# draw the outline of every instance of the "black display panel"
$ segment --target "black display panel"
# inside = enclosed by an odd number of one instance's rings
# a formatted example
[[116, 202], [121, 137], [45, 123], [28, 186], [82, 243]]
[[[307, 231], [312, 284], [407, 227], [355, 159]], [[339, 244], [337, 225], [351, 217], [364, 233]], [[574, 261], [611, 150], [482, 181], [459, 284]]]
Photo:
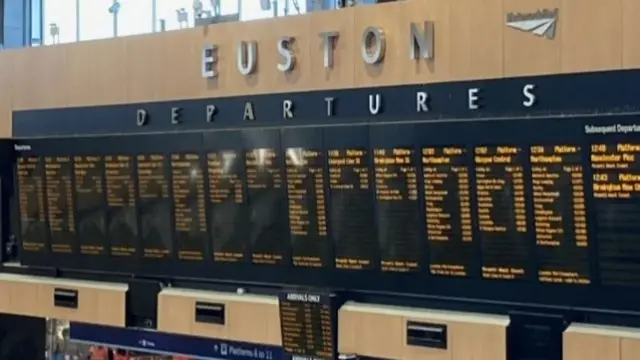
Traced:
[[640, 286], [640, 243], [637, 238], [640, 231], [640, 162], [640, 143], [631, 139], [598, 143], [592, 144], [590, 148], [590, 163], [593, 179], [594, 215], [597, 227], [597, 237], [599, 253], [600, 279], [604, 285]]
[[199, 153], [180, 153], [171, 155], [171, 171], [175, 232], [175, 238], [178, 260], [203, 261], [209, 252], [208, 240], [205, 191], [204, 186], [205, 178]]
[[487, 279], [515, 280], [524, 278], [529, 260], [529, 234], [525, 184], [526, 152], [522, 147], [508, 145], [478, 146], [474, 148], [478, 229], [482, 248], [482, 276]]
[[322, 131], [318, 129], [287, 129], [282, 131], [282, 141], [285, 154], [286, 185], [289, 215], [289, 229], [291, 237], [291, 252], [293, 265], [299, 267], [321, 268], [333, 266], [332, 246], [328, 234], [327, 203], [327, 178], [325, 170], [326, 160], [322, 142]]
[[138, 229], [137, 202], [135, 190], [135, 155], [118, 154], [105, 156], [105, 176], [107, 207], [107, 232], [109, 235], [111, 256], [126, 258], [136, 256], [138, 249]]
[[538, 262], [538, 278], [540, 282], [571, 284], [590, 284], [589, 246], [584, 175], [582, 163], [582, 147], [577, 145], [536, 145], [530, 147], [531, 178], [532, 177], [533, 218]]
[[247, 200], [245, 185], [245, 166], [244, 151], [242, 147], [242, 139], [239, 132], [226, 132], [224, 133], [209, 133], [204, 135], [204, 144], [207, 157], [209, 222], [211, 239], [213, 245], [213, 256], [214, 262], [227, 263], [247, 262], [248, 225]]
[[283, 348], [286, 354], [295, 358], [300, 357], [314, 359], [321, 359], [332, 360], [337, 358], [337, 301], [334, 295], [326, 293], [299, 291], [281, 292], [278, 297]]
[[469, 277], [475, 264], [476, 253], [475, 253], [473, 229], [471, 188], [472, 158], [465, 146], [435, 146], [421, 148], [422, 171], [424, 190], [425, 226], [429, 249], [429, 268], [432, 275], [463, 277]]
[[249, 223], [251, 250], [251, 259], [254, 264], [279, 265], [289, 262], [289, 234], [287, 214], [286, 186], [284, 182], [284, 169], [283, 155], [281, 151], [279, 131], [257, 130], [257, 131], [242, 131], [245, 153], [247, 192], [250, 218]]
[[170, 194], [170, 164], [168, 155], [158, 152], [159, 153], [137, 155], [136, 158], [139, 199], [140, 229], [142, 252], [143, 258], [156, 259], [165, 259], [171, 257], [173, 249], [172, 233], [173, 215]]
[[74, 170], [72, 156], [45, 156], [46, 203], [47, 207], [51, 250], [53, 253], [70, 254], [76, 252], [76, 223], [73, 194], [74, 186], [73, 182], [74, 178]]
[[412, 127], [382, 126], [371, 126], [371, 146], [373, 150], [375, 193], [378, 230], [378, 238], [380, 249], [380, 263], [382, 271], [401, 272], [418, 272], [423, 264], [422, 257], [424, 247], [420, 229], [422, 223], [421, 218], [421, 206], [419, 197], [417, 157], [414, 149]]
[[19, 217], [21, 242], [22, 252], [46, 253], [48, 250], [48, 243], [47, 214], [45, 206], [45, 177], [44, 160], [42, 157], [25, 155], [18, 158], [16, 166], [17, 170]]
[[330, 128], [324, 130], [324, 140], [327, 156], [329, 183], [329, 220], [331, 236], [334, 242], [335, 262], [335, 268], [343, 270], [370, 270], [378, 267], [378, 247], [374, 209], [374, 203], [373, 182], [370, 170], [372, 161], [372, 156], [369, 147], [369, 132], [367, 127], [358, 126]]
[[80, 255], [103, 255], [107, 253], [108, 249], [108, 242], [106, 234], [106, 213], [105, 211], [106, 199], [104, 191], [105, 182], [104, 177], [104, 157], [97, 155], [78, 155], [73, 157], [77, 232], [77, 237]]

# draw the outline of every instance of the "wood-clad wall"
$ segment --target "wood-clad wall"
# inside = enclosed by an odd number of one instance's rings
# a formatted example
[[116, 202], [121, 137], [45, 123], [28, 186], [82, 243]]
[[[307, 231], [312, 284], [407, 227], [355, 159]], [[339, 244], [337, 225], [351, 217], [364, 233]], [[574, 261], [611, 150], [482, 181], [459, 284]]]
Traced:
[[[0, 56], [0, 121], [0, 136], [11, 136], [10, 119], [12, 110], [124, 103], [265, 93], [420, 83], [631, 68], [640, 66], [640, 44], [635, 37], [640, 31], [640, 3], [636, 0], [528, 0], [522, 1], [500, 0], [410, 0], [388, 4], [317, 13], [311, 15], [218, 25], [165, 33], [2, 52]], [[559, 8], [556, 38], [549, 39], [509, 28], [505, 25], [507, 12], [529, 12]], [[435, 58], [431, 62], [409, 60], [409, 22], [433, 21], [435, 28]], [[384, 63], [376, 66], [363, 65], [360, 55], [360, 43], [363, 30], [368, 26], [378, 26], [384, 29], [387, 40], [387, 51]], [[257, 73], [246, 80], [236, 71], [236, 45], [243, 40], [256, 40], [259, 44]], [[277, 72], [276, 65], [280, 60], [275, 43], [283, 35], [296, 36], [297, 70], [287, 75]], [[220, 49], [220, 77], [213, 81], [201, 78], [201, 51], [205, 43], [216, 43]], [[322, 39], [318, 34], [325, 31], [338, 31], [342, 34], [335, 48], [335, 68], [324, 72]]]

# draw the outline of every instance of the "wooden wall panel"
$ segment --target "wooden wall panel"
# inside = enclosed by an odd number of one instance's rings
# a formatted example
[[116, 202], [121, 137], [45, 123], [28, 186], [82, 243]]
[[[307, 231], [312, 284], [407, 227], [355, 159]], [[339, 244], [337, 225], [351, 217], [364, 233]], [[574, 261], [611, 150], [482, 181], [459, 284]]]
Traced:
[[580, 324], [572, 324], [563, 335], [563, 360], [632, 360], [637, 359], [640, 352], [640, 330], [634, 328]]
[[640, 41], [638, 41], [638, 34], [640, 34], [640, 22], [636, 20], [640, 17], [640, 1], [634, 0], [622, 0], [622, 30], [623, 34], [622, 38], [623, 54], [622, 58], [623, 64], [623, 68], [636, 68], [640, 67]]
[[[158, 330], [166, 332], [254, 343], [267, 344], [281, 346], [281, 335], [278, 304], [277, 297], [253, 295], [249, 294], [241, 295], [230, 293], [213, 292], [173, 288], [168, 288], [161, 291], [158, 296]], [[225, 324], [213, 324], [197, 322], [195, 318], [196, 302], [200, 301], [217, 304], [225, 304]]]
[[[488, 315], [482, 315], [424, 309], [369, 305], [350, 302], [344, 305], [339, 312], [339, 332], [338, 347], [340, 353], [353, 354], [393, 359], [456, 360], [506, 360], [506, 329], [509, 323], [508, 317]], [[407, 345], [406, 326], [409, 321], [447, 325], [447, 349], [427, 348]]]
[[449, 52], [450, 75], [452, 80], [494, 78], [502, 76], [503, 66], [503, 48], [504, 16], [502, 0], [458, 0], [451, 2], [450, 25], [448, 30], [450, 34]]
[[562, 6], [560, 15], [562, 47], [562, 72], [573, 72], [592, 71], [622, 68], [622, 44], [623, 40], [622, 21], [622, 0], [609, 0], [605, 2], [598, 0], [585, 0], [578, 2], [571, 0], [562, 0]]
[[[640, 13], [640, 6], [635, 0], [585, 0], [577, 2], [572, 0], [509, 1], [505, 0], [409, 0], [400, 2], [283, 18], [216, 25], [163, 33], [28, 49], [3, 51], [0, 55], [0, 79], [3, 91], [0, 95], [0, 136], [10, 134], [10, 115], [13, 110], [174, 100], [190, 98], [237, 96], [252, 94], [405, 84], [603, 70], [636, 67], [640, 65], [640, 46], [635, 37], [640, 31], [640, 26], [635, 20]], [[556, 38], [548, 39], [506, 27], [506, 13], [513, 11], [527, 13], [559, 8]], [[413, 61], [409, 59], [409, 24], [433, 20], [435, 27], [435, 58], [431, 61]], [[385, 63], [374, 66], [364, 65], [360, 53], [361, 32], [368, 26], [381, 26], [387, 36]], [[239, 75], [236, 66], [237, 43], [255, 39], [259, 44], [257, 73], [248, 78]], [[296, 36], [297, 71], [287, 75], [276, 72], [276, 64], [280, 61], [275, 43], [283, 35]], [[203, 46], [212, 42], [219, 46], [219, 78], [212, 80], [201, 78], [201, 57]], [[322, 41], [318, 33], [338, 30], [341, 34], [334, 52], [335, 67], [330, 71], [323, 70]]]
[[[19, 315], [52, 318], [111, 326], [125, 326], [126, 314], [126, 296], [128, 288], [127, 284], [104, 283], [46, 278], [41, 277], [4, 274], [0, 274], [0, 293], [6, 294], [0, 297], [0, 312]], [[68, 308], [54, 305], [54, 293], [56, 289], [75, 290], [78, 294], [78, 303], [77, 308]]]

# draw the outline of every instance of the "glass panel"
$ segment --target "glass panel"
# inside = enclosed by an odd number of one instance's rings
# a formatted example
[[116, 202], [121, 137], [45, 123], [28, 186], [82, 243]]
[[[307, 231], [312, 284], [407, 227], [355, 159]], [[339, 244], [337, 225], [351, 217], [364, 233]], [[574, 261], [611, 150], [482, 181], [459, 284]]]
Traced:
[[[241, 21], [246, 21], [250, 20], [263, 19], [273, 17], [273, 16], [277, 9], [277, 15], [280, 16], [303, 14], [307, 12], [307, 0], [245, 0], [241, 4], [241, 10], [240, 17]], [[268, 1], [270, 4], [270, 9], [264, 11], [260, 4]]]
[[153, 25], [152, 0], [120, 0], [121, 5], [118, 17], [118, 36], [124, 36], [148, 33], [152, 32]]
[[[156, 10], [159, 24], [161, 20], [165, 20], [165, 31], [174, 30], [186, 27], [193, 27], [193, 12], [192, 8], [193, 4], [193, 0], [156, 0]], [[181, 9], [185, 10], [184, 11], [183, 15], [179, 15], [177, 11]], [[157, 29], [161, 31], [161, 26], [158, 24]], [[178, 21], [179, 17], [182, 21]]]
[[76, 34], [77, 28], [76, 17], [77, 11], [76, 4], [76, 0], [44, 0], [44, 29], [43, 33], [45, 45], [51, 45], [55, 43], [65, 43], [77, 41]]
[[31, 0], [31, 19], [30, 23], [31, 27], [31, 32], [30, 30], [31, 37], [30, 42], [31, 46], [38, 46], [42, 45], [44, 35], [42, 29], [43, 22], [42, 13], [42, 0]]
[[[113, 0], [80, 0], [80, 6], [79, 10], [80, 20], [80, 41], [99, 39], [113, 37], [113, 15], [107, 10], [113, 5]], [[61, 1], [59, 0], [48, 0], [51, 1]]]
[[[239, 0], [203, 0], [203, 11], [210, 11], [214, 15], [231, 15], [239, 13]], [[214, 10], [213, 12], [213, 7], [215, 3], [220, 4], [220, 14], [216, 14]], [[258, 0], [247, 0], [250, 1], [260, 1]]]

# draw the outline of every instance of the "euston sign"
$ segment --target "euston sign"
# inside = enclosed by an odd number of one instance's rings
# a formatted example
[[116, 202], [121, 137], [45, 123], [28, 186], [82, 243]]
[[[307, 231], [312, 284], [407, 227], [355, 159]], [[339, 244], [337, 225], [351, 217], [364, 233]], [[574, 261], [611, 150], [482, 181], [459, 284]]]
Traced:
[[[408, 58], [415, 60], [420, 59], [432, 60], [434, 56], [434, 27], [433, 22], [425, 21], [421, 30], [417, 23], [409, 23], [408, 35], [411, 46]], [[362, 60], [367, 64], [373, 65], [383, 62], [387, 48], [387, 42], [385, 32], [381, 27], [370, 26], [363, 31], [360, 45]], [[236, 59], [238, 73], [247, 76], [254, 74], [257, 70], [259, 44], [255, 41], [242, 41], [237, 44]], [[283, 72], [289, 72], [294, 70], [296, 65], [296, 56], [291, 46], [296, 40], [294, 36], [283, 35], [276, 44], [278, 52], [283, 60], [279, 63], [275, 64], [278, 71]], [[219, 59], [218, 54], [219, 46], [215, 44], [208, 44], [203, 48], [201, 61], [202, 69], [202, 77], [207, 78], [216, 78], [219, 74]], [[340, 33], [336, 31], [326, 31], [318, 34], [323, 40], [324, 69], [329, 69], [333, 68], [333, 59], [335, 46], [340, 37]]]

